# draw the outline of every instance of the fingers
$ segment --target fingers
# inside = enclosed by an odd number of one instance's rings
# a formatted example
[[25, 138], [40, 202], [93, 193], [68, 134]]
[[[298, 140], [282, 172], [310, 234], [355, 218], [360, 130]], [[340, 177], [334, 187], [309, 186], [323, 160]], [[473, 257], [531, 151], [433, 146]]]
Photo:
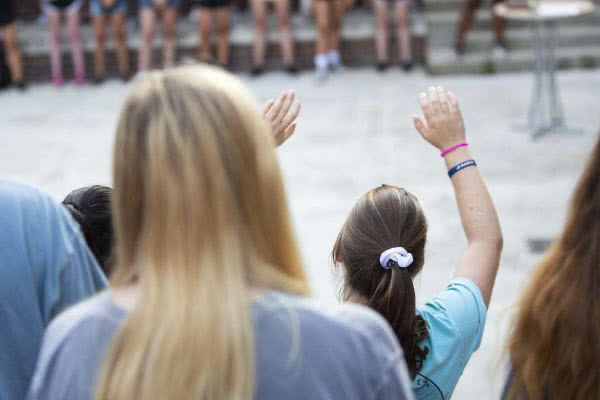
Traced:
[[290, 110], [295, 98], [295, 91], [284, 92], [284, 94], [282, 97], [282, 103], [281, 108], [278, 114], [274, 119], [274, 123], [278, 125], [282, 123], [287, 114]]
[[441, 113], [441, 106], [437, 90], [435, 87], [430, 87], [428, 91], [428, 99], [431, 106], [432, 112], [433, 110], [434, 115]]
[[426, 137], [427, 130], [425, 124], [422, 120], [422, 119], [417, 116], [413, 116], [413, 122], [414, 126], [420, 134], [424, 137]]
[[267, 116], [269, 112], [273, 106], [275, 101], [273, 99], [269, 99], [265, 104], [263, 108], [263, 116], [267, 117]]
[[441, 109], [445, 114], [449, 114], [450, 110], [448, 98], [445, 91], [444, 90], [441, 86], [437, 86], [437, 94], [440, 101]]
[[268, 120], [273, 121], [279, 114], [281, 110], [283, 102], [284, 102], [287, 96], [287, 92], [283, 92], [280, 96], [274, 103], [266, 116]]
[[426, 119], [426, 120], [430, 120], [433, 116], [433, 112], [428, 99], [427, 95], [423, 92], [424, 93], [420, 93], [420, 102], [421, 108]]
[[294, 134], [297, 124], [296, 122], [295, 122], [288, 126], [284, 132], [283, 136], [281, 139], [281, 143], [285, 142], [290, 137]]
[[452, 92], [448, 92], [447, 94], [449, 101], [450, 108], [452, 113], [461, 115], [461, 113], [459, 105], [457, 96]]
[[301, 109], [301, 104], [298, 102], [294, 102], [291, 106], [288, 112], [286, 113], [284, 118], [281, 123], [281, 126], [286, 128], [294, 121], [295, 121], [299, 114]]

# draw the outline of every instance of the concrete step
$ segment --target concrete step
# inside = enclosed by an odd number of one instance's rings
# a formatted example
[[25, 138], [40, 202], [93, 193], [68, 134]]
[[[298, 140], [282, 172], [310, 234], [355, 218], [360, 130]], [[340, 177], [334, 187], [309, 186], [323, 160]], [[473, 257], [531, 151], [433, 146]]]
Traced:
[[[457, 58], [452, 49], [448, 48], [436, 48], [427, 52], [427, 70], [432, 74], [480, 74], [532, 70], [535, 65], [535, 55], [531, 49], [517, 49], [509, 52], [507, 56], [502, 58], [494, 58], [491, 52], [468, 52], [463, 57]], [[558, 48], [556, 52], [557, 69], [576, 68], [596, 68], [600, 66], [600, 43], [598, 44], [580, 45], [572, 47], [566, 47]]]
[[[430, 28], [430, 34], [434, 36], [446, 36], [450, 31], [453, 35], [461, 12], [455, 9], [450, 11], [439, 11], [435, 12], [427, 11], [426, 18], [427, 23]], [[574, 18], [567, 18], [560, 21], [559, 26], [571, 26], [592, 25], [596, 26], [600, 31], [600, 9], [590, 14]], [[491, 25], [492, 17], [490, 10], [483, 8], [477, 11], [476, 16], [471, 29], [472, 31], [483, 30], [488, 30]], [[531, 24], [527, 22], [508, 21], [507, 26], [517, 28], [527, 27]]]
[[[558, 47], [600, 44], [600, 27], [592, 25], [567, 25], [559, 28], [559, 36]], [[532, 48], [532, 31], [527, 27], [516, 28], [510, 27], [506, 32], [505, 36], [509, 46], [513, 50]], [[486, 30], [471, 31], [467, 34], [466, 41], [467, 51], [488, 51], [494, 40], [494, 36], [490, 29]], [[436, 48], [445, 48], [453, 45], [453, 37], [442, 36], [433, 33], [428, 39], [428, 43], [429, 51], [435, 51]]]

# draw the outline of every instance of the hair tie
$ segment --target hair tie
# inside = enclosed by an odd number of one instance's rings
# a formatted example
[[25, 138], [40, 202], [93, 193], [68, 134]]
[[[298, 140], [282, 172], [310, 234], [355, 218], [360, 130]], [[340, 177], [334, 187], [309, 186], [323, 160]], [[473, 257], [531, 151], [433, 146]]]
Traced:
[[380, 263], [381, 267], [385, 269], [389, 269], [392, 267], [392, 263], [395, 263], [398, 267], [402, 268], [406, 268], [410, 266], [413, 262], [413, 258], [412, 254], [402, 247], [394, 247], [396, 248], [391, 248], [383, 252], [380, 257]]

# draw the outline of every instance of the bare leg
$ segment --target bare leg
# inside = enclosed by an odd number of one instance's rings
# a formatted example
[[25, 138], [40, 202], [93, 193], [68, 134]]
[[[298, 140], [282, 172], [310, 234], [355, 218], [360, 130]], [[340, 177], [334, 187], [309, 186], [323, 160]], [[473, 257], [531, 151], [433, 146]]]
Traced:
[[468, 31], [472, 24], [475, 13], [480, 6], [481, 0], [466, 0], [466, 3], [459, 21], [456, 34], [455, 43], [456, 46], [463, 46], [466, 33]]
[[61, 85], [63, 80], [62, 71], [62, 65], [60, 45], [60, 13], [47, 11], [47, 17], [49, 26], [50, 40], [50, 49], [49, 47], [52, 76], [56, 85]]
[[169, 68], [175, 66], [176, 48], [176, 34], [177, 12], [177, 8], [167, 7], [163, 13], [163, 21], [164, 43], [163, 53], [164, 55], [164, 67]]
[[21, 54], [17, 38], [16, 24], [12, 23], [0, 30], [0, 33], [4, 40], [4, 45], [13, 82], [19, 84], [23, 83], [24, 78], [23, 75], [23, 67]]
[[329, 0], [330, 10], [330, 25], [329, 50], [338, 51], [339, 53], [341, 39], [342, 21], [345, 9], [345, 5], [343, 0]]
[[152, 45], [156, 21], [155, 13], [153, 9], [145, 7], [140, 12], [140, 17], [142, 36], [142, 42], [139, 51], [139, 71], [146, 71], [151, 68], [152, 60]]
[[375, 0], [374, 3], [375, 18], [376, 24], [376, 46], [377, 62], [381, 64], [387, 64], [389, 59], [388, 52], [389, 22], [388, 20], [389, 6], [387, 0]]
[[[506, 21], [502, 18], [495, 16], [494, 15], [493, 26], [494, 26], [494, 30], [497, 42], [503, 45], [505, 45], [504, 37], [504, 33], [506, 24]], [[492, 6], [501, 2], [501, 1], [497, 0], [493, 0], [492, 2]]]
[[200, 37], [199, 52], [198, 56], [201, 62], [207, 63], [211, 61], [210, 46], [210, 37], [212, 20], [211, 16], [211, 12], [206, 8], [199, 8], [197, 11], [198, 24]]
[[281, 34], [281, 42], [282, 62], [285, 67], [293, 67], [295, 62], [294, 57], [294, 43], [292, 29], [289, 14], [290, 3], [289, 0], [277, 0], [275, 3]]
[[266, 29], [266, 4], [265, 0], [251, 0], [251, 4], [254, 21], [254, 31], [253, 54], [253, 63], [255, 68], [263, 68], [265, 63]]
[[330, 28], [329, 25], [330, 13], [329, 4], [327, 0], [315, 0], [314, 7], [317, 29], [316, 54], [326, 54], [328, 50], [328, 41]]
[[83, 47], [81, 38], [79, 16], [79, 10], [68, 12], [66, 17], [71, 44], [72, 57], [75, 71], [75, 80], [77, 84], [83, 84], [85, 79], [85, 67], [83, 55]]
[[127, 78], [130, 72], [129, 59], [129, 54], [127, 45], [126, 24], [126, 15], [124, 14], [116, 14], [112, 16], [112, 22], [113, 32], [116, 40], [117, 56], [119, 72], [122, 78]]
[[395, 8], [395, 15], [397, 31], [397, 35], [400, 49], [400, 57], [403, 64], [410, 63], [412, 60], [412, 51], [409, 24], [409, 1], [397, 1]]
[[215, 11], [217, 22], [218, 43], [217, 54], [218, 63], [225, 68], [229, 65], [229, 48], [230, 44], [229, 40], [230, 26], [230, 17], [231, 7], [229, 6], [219, 8]]
[[96, 79], [100, 79], [104, 78], [105, 74], [105, 16], [93, 16], [93, 24], [96, 43], [95, 44], [95, 67], [94, 71]]

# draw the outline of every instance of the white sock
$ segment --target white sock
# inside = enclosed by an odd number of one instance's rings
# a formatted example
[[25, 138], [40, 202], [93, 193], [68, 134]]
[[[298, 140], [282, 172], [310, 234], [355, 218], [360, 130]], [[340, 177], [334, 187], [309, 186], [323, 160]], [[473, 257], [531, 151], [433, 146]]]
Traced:
[[314, 60], [316, 69], [319, 71], [326, 71], [328, 68], [328, 58], [327, 54], [316, 54]]
[[336, 67], [340, 65], [341, 65], [341, 59], [340, 54], [339, 52], [335, 50], [330, 50], [327, 55], [328, 63], [333, 66]]

